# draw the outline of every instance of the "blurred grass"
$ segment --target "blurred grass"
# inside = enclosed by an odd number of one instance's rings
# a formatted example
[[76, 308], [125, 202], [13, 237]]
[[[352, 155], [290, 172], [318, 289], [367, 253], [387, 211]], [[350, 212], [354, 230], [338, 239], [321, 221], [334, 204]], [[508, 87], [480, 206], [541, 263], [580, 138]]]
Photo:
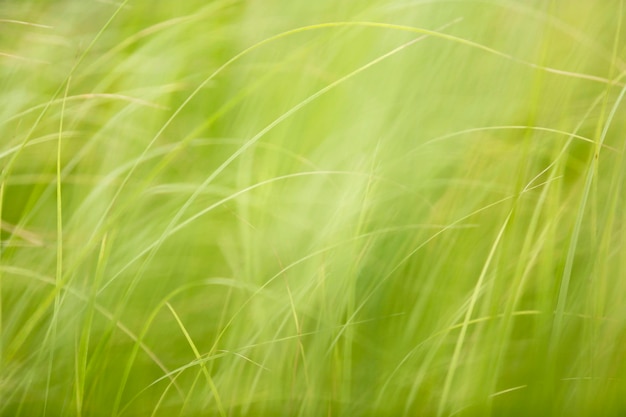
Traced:
[[626, 289], [623, 135], [626, 124], [622, 100], [626, 67], [623, 1], [395, 1], [307, 2], [219, 0], [174, 2], [34, 1], [0, 2], [0, 208], [2, 248], [0, 259], [0, 414], [4, 416], [156, 416], [549, 415], [621, 415], [626, 408], [624, 372]]

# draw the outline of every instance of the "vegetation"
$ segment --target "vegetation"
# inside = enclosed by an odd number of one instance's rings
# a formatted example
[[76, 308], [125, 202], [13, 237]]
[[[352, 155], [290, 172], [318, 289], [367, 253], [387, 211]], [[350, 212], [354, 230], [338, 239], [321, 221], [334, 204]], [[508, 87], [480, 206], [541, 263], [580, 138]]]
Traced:
[[352, 1], [220, 0], [147, 1], [9, 0], [0, 3], [0, 179], [0, 416], [612, 416], [626, 411], [626, 275], [625, 146], [626, 41], [624, 0], [356, 0]]

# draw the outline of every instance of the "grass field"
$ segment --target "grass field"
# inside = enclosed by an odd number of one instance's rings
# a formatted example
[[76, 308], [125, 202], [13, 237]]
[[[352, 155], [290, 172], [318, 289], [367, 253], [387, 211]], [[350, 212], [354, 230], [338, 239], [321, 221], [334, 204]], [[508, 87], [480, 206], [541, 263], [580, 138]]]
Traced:
[[62, 416], [626, 416], [626, 137], [626, 7], [623, 0], [265, 0], [159, 1], [137, 0], [0, 0], [0, 416]]

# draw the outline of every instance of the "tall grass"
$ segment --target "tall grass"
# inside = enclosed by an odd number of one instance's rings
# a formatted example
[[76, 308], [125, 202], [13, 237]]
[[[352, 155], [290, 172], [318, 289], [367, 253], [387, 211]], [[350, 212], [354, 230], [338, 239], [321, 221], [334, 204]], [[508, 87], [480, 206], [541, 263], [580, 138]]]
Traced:
[[384, 416], [622, 415], [626, 408], [626, 214], [624, 210], [626, 57], [623, 1], [552, 0], [304, 1], [183, 0], [178, 2], [61, 0], [50, 2], [28, 0], [0, 2], [0, 230], [0, 416]]

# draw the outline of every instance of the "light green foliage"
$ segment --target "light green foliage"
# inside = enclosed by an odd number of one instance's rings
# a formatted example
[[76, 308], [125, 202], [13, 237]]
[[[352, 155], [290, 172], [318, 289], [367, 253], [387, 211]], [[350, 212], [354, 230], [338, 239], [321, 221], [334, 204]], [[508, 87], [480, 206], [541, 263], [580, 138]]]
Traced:
[[624, 183], [626, 57], [623, 1], [555, 0], [306, 1], [266, 0], [161, 1], [9, 0], [0, 3], [0, 226], [0, 416], [612, 416], [626, 411], [626, 249]]

